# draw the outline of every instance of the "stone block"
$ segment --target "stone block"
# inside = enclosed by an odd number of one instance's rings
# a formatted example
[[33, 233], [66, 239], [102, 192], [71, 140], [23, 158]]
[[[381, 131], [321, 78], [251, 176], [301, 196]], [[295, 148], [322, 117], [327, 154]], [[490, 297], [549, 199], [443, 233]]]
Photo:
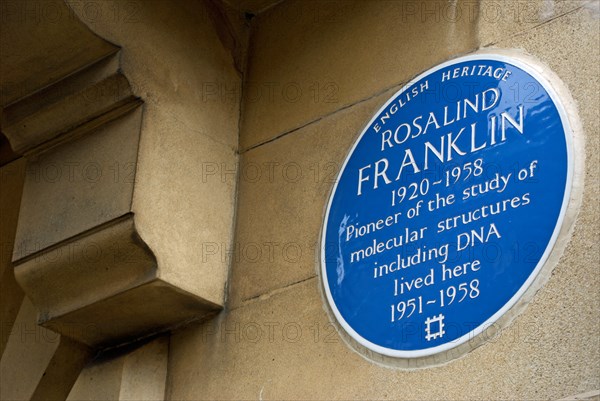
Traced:
[[[324, 216], [325, 205], [342, 163], [354, 140], [360, 134], [374, 112], [399, 88], [395, 88], [380, 95], [324, 118], [279, 139], [242, 153], [240, 169], [236, 246], [235, 251], [231, 256], [233, 264], [231, 281], [230, 306], [235, 306], [244, 301], [296, 282], [312, 277], [316, 274], [315, 264], [319, 254], [320, 232]], [[221, 252], [209, 258], [223, 257]]]
[[580, 7], [586, 3], [592, 3], [585, 0], [554, 0], [550, 1], [540, 0], [482, 0], [479, 5], [479, 17], [478, 21], [479, 39], [482, 46], [487, 46], [495, 44], [505, 38], [518, 34], [550, 20], [554, 19], [572, 11]]
[[[246, 149], [274, 138], [357, 102], [371, 97], [389, 88], [408, 81], [422, 71], [453, 56], [473, 50], [477, 47], [476, 17], [477, 3], [470, 1], [437, 1], [387, 1], [320, 1], [314, 2], [286, 1], [260, 15], [254, 23], [244, 95], [243, 124], [240, 139], [240, 148]], [[427, 46], [414, 45], [427, 42]]]
[[[231, 244], [237, 167], [237, 143], [241, 83], [240, 67], [245, 29], [241, 18], [229, 20], [214, 4], [181, 2], [176, 5], [163, 2], [136, 3], [135, 15], [107, 2], [96, 3], [98, 15], [107, 16], [122, 10], [131, 20], [126, 25], [119, 19], [89, 17], [79, 3], [60, 4], [57, 20], [75, 21], [60, 28], [27, 20], [9, 23], [6, 37], [15, 38], [32, 28], [35, 34], [78, 44], [87, 37], [81, 33], [88, 23], [97, 32], [124, 47], [124, 51], [89, 32], [89, 50], [99, 42], [110, 45], [92, 62], [78, 53], [72, 56], [79, 66], [15, 98], [2, 111], [3, 128], [16, 151], [26, 155], [28, 163], [13, 256], [16, 278], [40, 311], [39, 323], [94, 348], [121, 344], [194, 320], [210, 317], [223, 306], [229, 264], [224, 260], [204, 260], [205, 244]], [[55, 50], [56, 44], [42, 40], [40, 59], [47, 69], [57, 68], [52, 57], [41, 53]], [[206, 169], [214, 165], [227, 171], [228, 179], [207, 183]], [[4, 63], [9, 66], [24, 60], [13, 55], [32, 43], [18, 39]], [[206, 95], [209, 87], [234, 88], [224, 96], [210, 102]], [[40, 9], [55, 3], [29, 1], [25, 6]], [[218, 31], [215, 27], [218, 21], [231, 23]], [[27, 84], [38, 81], [23, 77]], [[200, 57], [188, 57], [191, 50]]]

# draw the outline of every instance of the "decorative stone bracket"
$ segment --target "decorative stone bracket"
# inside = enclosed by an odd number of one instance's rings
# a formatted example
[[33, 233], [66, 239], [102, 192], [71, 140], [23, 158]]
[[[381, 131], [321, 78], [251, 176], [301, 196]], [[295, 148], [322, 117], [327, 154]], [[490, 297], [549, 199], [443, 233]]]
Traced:
[[[158, 118], [155, 105], [146, 112], [142, 99], [135, 94], [123, 68], [120, 49], [92, 33], [63, 1], [50, 2], [62, 16], [60, 21], [31, 18], [31, 10], [40, 6], [40, 1], [10, 2], [12, 16], [2, 28], [2, 36], [9, 39], [2, 51], [2, 129], [16, 153], [24, 155], [28, 163], [13, 254], [15, 277], [39, 311], [39, 324], [93, 347], [115, 345], [168, 329], [191, 320], [207, 318], [222, 308], [228, 262], [217, 257], [207, 261], [200, 253], [202, 242], [228, 243], [229, 231], [214, 230], [206, 214], [215, 215], [208, 200], [189, 201], [199, 195], [197, 187], [176, 186], [177, 160], [170, 160], [175, 166], [163, 167], [161, 146], [142, 146], [141, 141], [178, 143], [184, 169], [208, 151], [190, 145], [196, 140], [184, 123], [170, 129], [158, 130], [150, 124]], [[220, 191], [227, 202], [220, 205], [220, 221], [232, 220], [234, 188], [232, 184], [224, 187], [202, 187], [207, 191]], [[217, 152], [224, 161], [235, 158], [235, 149], [225, 146]], [[185, 113], [179, 113], [177, 121], [185, 120]], [[142, 21], [140, 30], [150, 26]]]

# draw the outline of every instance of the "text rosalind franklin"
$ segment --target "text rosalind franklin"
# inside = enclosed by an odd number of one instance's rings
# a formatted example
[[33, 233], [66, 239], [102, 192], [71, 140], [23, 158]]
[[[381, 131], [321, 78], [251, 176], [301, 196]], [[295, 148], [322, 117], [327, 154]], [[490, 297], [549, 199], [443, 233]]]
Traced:
[[[361, 195], [367, 190], [373, 190], [401, 179], [404, 172], [414, 174], [431, 169], [433, 162], [445, 163], [469, 154], [476, 153], [489, 147], [508, 140], [510, 132], [519, 135], [524, 135], [524, 107], [521, 103], [512, 113], [509, 109], [498, 114], [488, 113], [486, 125], [475, 122], [464, 125], [460, 123], [478, 114], [484, 113], [498, 105], [500, 98], [500, 91], [496, 88], [490, 88], [458, 101], [451, 105], [444, 106], [442, 111], [433, 111], [416, 116], [410, 121], [401, 123], [394, 127], [386, 127], [378, 123], [373, 128], [380, 137], [380, 150], [385, 156], [358, 169], [357, 186], [357, 196]], [[417, 149], [403, 145], [413, 139], [425, 136], [430, 137]], [[388, 112], [394, 114], [397, 110], [393, 103]], [[436, 131], [445, 129], [441, 134]], [[385, 113], [381, 120], [385, 122]], [[400, 158], [396, 155], [400, 151]]]

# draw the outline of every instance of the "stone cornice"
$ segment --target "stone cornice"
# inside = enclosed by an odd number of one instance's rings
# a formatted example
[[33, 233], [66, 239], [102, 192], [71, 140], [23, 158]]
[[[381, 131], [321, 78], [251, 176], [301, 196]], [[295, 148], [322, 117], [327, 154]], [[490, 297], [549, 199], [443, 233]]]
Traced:
[[[204, 266], [200, 260], [180, 265], [172, 263], [178, 252], [186, 254], [196, 252], [193, 240], [182, 242], [180, 251], [172, 251], [162, 230], [177, 231], [177, 220], [170, 221], [171, 210], [161, 208], [155, 218], [168, 224], [161, 226], [137, 217], [138, 211], [148, 216], [152, 213], [154, 189], [146, 184], [139, 190], [139, 159], [156, 161], [153, 149], [140, 147], [146, 116], [141, 98], [137, 96], [122, 66], [122, 49], [92, 33], [63, 1], [52, 1], [62, 15], [62, 20], [52, 22], [21, 17], [18, 3], [10, 4], [15, 17], [2, 27], [2, 35], [11, 38], [0, 63], [3, 74], [2, 91], [1, 126], [14, 151], [25, 156], [28, 162], [12, 259], [16, 280], [39, 311], [38, 323], [95, 349], [123, 344], [195, 320], [208, 318], [221, 310], [227, 263], [221, 262]], [[186, 287], [168, 277], [196, 277], [198, 265], [210, 273], [197, 289], [190, 280], [184, 280]], [[200, 149], [189, 146], [182, 148], [183, 155], [194, 158]], [[40, 1], [25, 1], [23, 7], [39, 7]], [[183, 199], [194, 198], [195, 194], [176, 192]], [[141, 206], [135, 207], [134, 199], [142, 199]], [[143, 235], [155, 238], [150, 243]]]

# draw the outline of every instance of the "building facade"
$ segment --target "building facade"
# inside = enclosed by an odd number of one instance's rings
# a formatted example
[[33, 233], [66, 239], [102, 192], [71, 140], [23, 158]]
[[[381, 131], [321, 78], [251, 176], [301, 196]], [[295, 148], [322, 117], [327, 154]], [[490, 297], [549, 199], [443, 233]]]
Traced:
[[[411, 400], [504, 399], [599, 399], [600, 395], [600, 209], [600, 3], [596, 0], [403, 0], [386, 1], [196, 0], [184, 1], [2, 0], [1, 55], [1, 302], [0, 383], [2, 400], [399, 399]], [[555, 246], [559, 251], [531, 291], [497, 324], [492, 325], [461, 349], [417, 360], [385, 358], [354, 343], [336, 321], [325, 296], [321, 270], [321, 235], [329, 196], [346, 157], [363, 128], [389, 98], [418, 74], [454, 57], [488, 52], [516, 55], [529, 59], [559, 85], [576, 132], [573, 188], [564, 229]]]

